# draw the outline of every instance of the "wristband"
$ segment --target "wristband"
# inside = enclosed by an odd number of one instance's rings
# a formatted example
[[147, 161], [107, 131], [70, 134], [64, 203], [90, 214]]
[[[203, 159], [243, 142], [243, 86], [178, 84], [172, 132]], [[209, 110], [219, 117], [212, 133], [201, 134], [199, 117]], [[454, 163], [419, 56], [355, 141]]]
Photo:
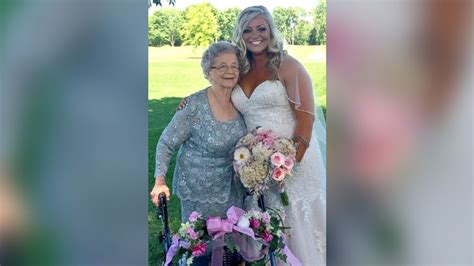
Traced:
[[306, 139], [301, 136], [294, 136], [293, 139], [294, 142], [299, 144], [296, 146], [298, 147], [300, 143], [301, 145], [301, 143], [305, 145], [307, 149], [309, 147], [309, 143]]

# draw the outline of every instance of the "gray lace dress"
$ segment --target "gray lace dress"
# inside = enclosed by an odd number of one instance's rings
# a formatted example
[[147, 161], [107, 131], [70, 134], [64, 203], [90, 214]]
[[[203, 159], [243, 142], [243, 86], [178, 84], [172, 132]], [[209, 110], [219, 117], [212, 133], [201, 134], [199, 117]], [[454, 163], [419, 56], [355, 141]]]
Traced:
[[181, 215], [182, 221], [186, 221], [189, 214], [195, 210], [201, 212], [204, 218], [211, 215], [224, 216], [230, 206], [242, 207], [243, 188], [239, 181], [235, 181], [232, 163], [234, 147], [237, 142], [246, 132], [245, 124], [240, 114], [233, 120], [222, 122], [215, 119], [208, 101], [207, 88], [188, 97], [186, 107], [176, 112], [172, 120], [164, 130], [158, 142], [156, 149], [156, 161], [155, 176], [164, 176], [168, 169], [169, 162], [176, 147], [181, 145], [177, 157], [173, 180], [173, 191], [181, 200]]

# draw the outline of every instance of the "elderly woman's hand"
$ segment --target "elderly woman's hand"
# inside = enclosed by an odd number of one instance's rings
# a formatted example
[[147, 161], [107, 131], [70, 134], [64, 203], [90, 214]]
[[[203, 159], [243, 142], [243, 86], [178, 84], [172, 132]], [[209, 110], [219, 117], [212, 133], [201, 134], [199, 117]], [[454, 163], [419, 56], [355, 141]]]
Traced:
[[159, 195], [164, 192], [168, 201], [170, 198], [170, 193], [169, 189], [164, 180], [164, 177], [160, 176], [158, 177], [156, 177], [155, 185], [150, 193], [151, 199], [154, 205], [157, 206], [158, 206], [159, 202]]

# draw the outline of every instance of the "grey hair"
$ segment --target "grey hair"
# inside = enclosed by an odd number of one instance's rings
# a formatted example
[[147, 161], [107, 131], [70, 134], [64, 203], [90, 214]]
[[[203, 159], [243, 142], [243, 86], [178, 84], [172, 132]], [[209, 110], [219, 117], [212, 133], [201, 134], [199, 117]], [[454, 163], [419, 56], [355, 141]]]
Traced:
[[214, 63], [215, 58], [223, 54], [234, 54], [236, 55], [238, 60], [239, 60], [239, 68], [240, 66], [240, 54], [238, 48], [233, 44], [229, 42], [225, 41], [219, 41], [210, 45], [209, 47], [204, 53], [201, 60], [201, 66], [204, 76], [205, 74], [206, 79], [208, 79], [211, 68]]
[[276, 27], [272, 17], [267, 8], [263, 6], [252, 6], [246, 8], [239, 14], [233, 36], [233, 41], [239, 49], [242, 63], [242, 68], [241, 72], [244, 74], [250, 70], [252, 64], [254, 64], [254, 59], [252, 53], [247, 51], [246, 45], [242, 37], [243, 33], [249, 22], [261, 14], [269, 25], [271, 35], [269, 45], [267, 49], [269, 60], [266, 66], [272, 73], [274, 79], [278, 79], [278, 71], [282, 59], [287, 53], [283, 48], [283, 39], [281, 34]]

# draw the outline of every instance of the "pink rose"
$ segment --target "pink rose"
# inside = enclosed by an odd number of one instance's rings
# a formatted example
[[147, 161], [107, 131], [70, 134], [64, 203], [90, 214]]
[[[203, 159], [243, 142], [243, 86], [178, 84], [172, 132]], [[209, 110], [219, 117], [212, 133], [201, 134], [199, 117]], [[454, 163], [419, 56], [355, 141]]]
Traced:
[[192, 256], [197, 257], [204, 255], [207, 248], [207, 244], [205, 243], [200, 243], [192, 248]]
[[268, 137], [271, 133], [271, 131], [267, 129], [260, 127], [256, 129], [256, 135], [259, 136], [263, 137], [264, 139], [267, 135]]
[[262, 218], [264, 222], [268, 224], [268, 222], [269, 224], [271, 219], [269, 214], [265, 212], [263, 213], [262, 214]]
[[271, 162], [275, 167], [279, 167], [283, 165], [285, 160], [285, 156], [279, 152], [275, 152], [271, 157]]
[[268, 145], [272, 145], [275, 138], [276, 138], [274, 134], [271, 130], [260, 128], [259, 127], [256, 131], [256, 134], [257, 140], [262, 141], [266, 144]]
[[193, 228], [189, 227], [187, 230], [187, 232], [189, 235], [191, 239], [195, 240], [199, 238], [199, 237], [198, 233], [193, 230]]
[[199, 219], [201, 215], [199, 212], [195, 211], [193, 211], [189, 216], [189, 220], [190, 222], [194, 222], [197, 221], [198, 217]]
[[284, 170], [280, 168], [275, 168], [277, 169], [274, 169], [272, 176], [273, 179], [277, 181], [282, 181], [284, 178], [286, 174]]
[[260, 221], [256, 219], [251, 219], [250, 222], [250, 227], [252, 228], [256, 228], [260, 227]]
[[292, 158], [287, 158], [284, 160], [284, 164], [283, 165], [285, 169], [290, 170], [293, 168], [294, 164], [294, 162]]
[[267, 137], [263, 139], [263, 142], [268, 146], [269, 146], [273, 145], [274, 139], [270, 137]]
[[273, 238], [272, 234], [268, 233], [270, 232], [264, 231], [260, 236], [264, 241], [269, 242], [273, 239]]

